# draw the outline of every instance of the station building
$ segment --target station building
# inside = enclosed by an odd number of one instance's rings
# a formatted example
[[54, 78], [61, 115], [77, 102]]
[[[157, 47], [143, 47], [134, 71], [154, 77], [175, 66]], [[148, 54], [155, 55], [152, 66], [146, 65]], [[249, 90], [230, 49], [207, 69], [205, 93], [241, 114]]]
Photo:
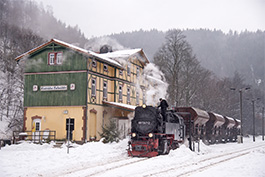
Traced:
[[103, 46], [98, 53], [86, 50], [56, 39], [51, 39], [50, 41], [39, 46], [17, 57], [16, 61], [24, 67], [24, 118], [23, 131], [37, 131], [50, 130], [56, 132], [56, 139], [65, 139], [69, 137], [67, 131], [70, 127], [70, 139], [82, 142], [101, 139], [99, 133], [102, 132], [102, 127], [109, 124], [110, 119], [115, 119], [118, 125], [125, 135], [129, 129], [129, 122], [128, 117], [134, 110], [135, 106], [145, 104], [145, 84], [141, 77], [142, 72], [147, 63], [149, 62], [142, 49], [132, 49], [128, 50], [112, 51], [109, 46]]

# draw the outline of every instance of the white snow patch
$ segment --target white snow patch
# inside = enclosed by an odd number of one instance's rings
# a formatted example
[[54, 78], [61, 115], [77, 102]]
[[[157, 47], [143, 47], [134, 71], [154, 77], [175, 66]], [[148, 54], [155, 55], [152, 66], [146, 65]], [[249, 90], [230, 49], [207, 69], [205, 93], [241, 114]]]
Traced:
[[54, 143], [39, 145], [28, 142], [23, 142], [17, 145], [6, 146], [0, 150], [0, 176], [11, 177], [22, 176], [48, 176], [88, 176], [92, 174], [95, 176], [145, 176], [151, 173], [155, 176], [176, 176], [186, 170], [185, 165], [193, 164], [192, 167], [196, 166], [201, 167], [199, 161], [205, 159], [221, 155], [228, 152], [253, 147], [259, 145], [264, 145], [259, 148], [254, 149], [246, 155], [215, 165], [210, 168], [205, 168], [189, 175], [193, 177], [203, 177], [208, 176], [221, 177], [225, 176], [234, 177], [261, 177], [265, 176], [264, 163], [265, 165], [265, 143], [259, 136], [254, 144], [251, 138], [244, 138], [244, 144], [232, 143], [222, 144], [207, 146], [200, 142], [200, 152], [191, 152], [184, 144], [177, 149], [169, 153], [169, 155], [164, 155], [152, 158], [133, 158], [127, 156], [127, 145], [128, 139], [123, 140], [118, 143], [104, 144], [101, 142], [92, 142], [82, 145], [72, 144], [73, 148], [69, 148], [71, 153], [67, 154], [67, 148], [65, 144], [60, 148], [53, 148]]

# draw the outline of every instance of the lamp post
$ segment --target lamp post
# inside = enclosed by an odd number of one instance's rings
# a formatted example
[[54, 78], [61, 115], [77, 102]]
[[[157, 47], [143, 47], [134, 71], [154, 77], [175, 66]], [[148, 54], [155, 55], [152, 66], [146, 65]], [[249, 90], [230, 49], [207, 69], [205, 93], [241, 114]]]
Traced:
[[[244, 90], [248, 90], [251, 88], [249, 87], [245, 87], [247, 88], [243, 88], [239, 89], [240, 99], [240, 143], [243, 143], [243, 118], [242, 114], [243, 116], [242, 105], [242, 91]], [[230, 90], [232, 90], [236, 91], [238, 89], [234, 88], [230, 88]]]
[[264, 141], [264, 106], [262, 109], [262, 141]]

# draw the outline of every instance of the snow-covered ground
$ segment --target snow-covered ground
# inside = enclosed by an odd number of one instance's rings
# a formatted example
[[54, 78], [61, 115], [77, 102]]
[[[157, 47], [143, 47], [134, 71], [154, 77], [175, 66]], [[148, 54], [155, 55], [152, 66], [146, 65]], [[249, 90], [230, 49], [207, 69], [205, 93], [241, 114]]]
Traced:
[[127, 156], [127, 139], [118, 143], [106, 144], [99, 142], [93, 142], [82, 145], [72, 144], [73, 148], [70, 148], [69, 154], [67, 154], [67, 148], [64, 144], [61, 148], [53, 148], [54, 143], [39, 145], [26, 142], [16, 145], [6, 146], [0, 150], [0, 176], [6, 177], [11, 176], [17, 177], [18, 176], [45, 176], [49, 177], [54, 176], [67, 176], [71, 177], [82, 176], [156, 176], [182, 176], [203, 177], [207, 176], [212, 177], [265, 177], [265, 142], [259, 136], [253, 144], [252, 138], [244, 138], [244, 144], [232, 143], [214, 145], [208, 146], [200, 144], [201, 152], [191, 152], [184, 144], [177, 150], [171, 151], [169, 155], [165, 155], [152, 158], [133, 158]]

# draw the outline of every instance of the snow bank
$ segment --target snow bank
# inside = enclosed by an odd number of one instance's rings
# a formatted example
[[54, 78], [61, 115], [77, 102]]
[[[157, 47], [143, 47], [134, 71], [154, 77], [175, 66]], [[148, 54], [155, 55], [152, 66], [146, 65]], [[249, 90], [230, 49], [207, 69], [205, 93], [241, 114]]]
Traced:
[[[88, 176], [93, 173], [96, 176], [143, 176], [151, 174], [156, 174], [153, 176], [175, 176], [184, 172], [191, 164], [195, 167], [200, 167], [200, 161], [224, 154], [224, 153], [256, 146], [260, 146], [260, 148], [253, 149], [251, 152], [238, 158], [232, 159], [209, 168], [205, 168], [189, 175], [193, 177], [201, 177], [210, 176], [221, 177], [225, 176], [234, 177], [261, 177], [265, 176], [265, 172], [263, 168], [265, 163], [265, 143], [261, 138], [257, 138], [255, 143], [251, 142], [252, 138], [244, 138], [244, 144], [232, 143], [222, 144], [207, 146], [200, 142], [200, 152], [192, 152], [184, 145], [168, 154], [152, 158], [133, 158], [127, 156], [127, 145], [128, 139], [123, 140], [118, 143], [104, 144], [101, 142], [91, 142], [83, 145], [71, 144], [70, 153], [67, 155], [67, 148], [64, 143], [61, 148], [53, 148], [54, 143], [39, 145], [28, 142], [24, 142], [17, 145], [6, 146], [0, 150], [0, 176], [10, 177], [21, 176], [45, 176], [49, 177], [56, 176]], [[114, 161], [118, 167], [112, 167]], [[134, 163], [126, 165], [129, 161]], [[106, 167], [110, 169], [105, 171]]]

